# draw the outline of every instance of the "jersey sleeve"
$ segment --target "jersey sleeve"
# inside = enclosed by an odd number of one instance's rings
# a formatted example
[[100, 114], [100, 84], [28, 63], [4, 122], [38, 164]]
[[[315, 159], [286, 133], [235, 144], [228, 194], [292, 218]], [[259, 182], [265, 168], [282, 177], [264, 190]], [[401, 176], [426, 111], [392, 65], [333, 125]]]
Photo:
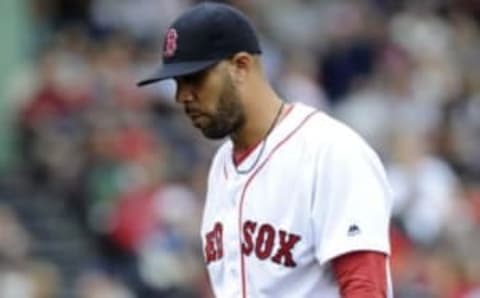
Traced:
[[315, 163], [315, 170], [312, 212], [313, 231], [315, 247], [315, 255], [321, 265], [338, 256], [350, 252], [363, 250], [376, 251], [389, 254], [389, 224], [391, 205], [391, 193], [383, 166], [375, 152], [355, 133], [351, 132], [344, 135], [337, 136], [317, 157]]
[[382, 253], [361, 251], [345, 254], [332, 260], [332, 269], [337, 280], [341, 297], [348, 298], [381, 298], [388, 297], [389, 290], [388, 285], [386, 256]]

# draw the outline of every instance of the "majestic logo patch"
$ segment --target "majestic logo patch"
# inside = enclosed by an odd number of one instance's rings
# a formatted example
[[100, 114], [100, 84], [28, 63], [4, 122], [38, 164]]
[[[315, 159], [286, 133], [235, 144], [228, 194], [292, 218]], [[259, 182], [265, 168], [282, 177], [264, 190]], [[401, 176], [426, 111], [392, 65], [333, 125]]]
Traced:
[[164, 57], [168, 58], [173, 57], [177, 49], [177, 43], [178, 35], [176, 29], [172, 28], [171, 28], [167, 31], [165, 39], [164, 52]]
[[355, 236], [359, 234], [360, 234], [360, 229], [356, 224], [352, 224], [352, 226], [351, 224], [348, 230], [348, 236]]

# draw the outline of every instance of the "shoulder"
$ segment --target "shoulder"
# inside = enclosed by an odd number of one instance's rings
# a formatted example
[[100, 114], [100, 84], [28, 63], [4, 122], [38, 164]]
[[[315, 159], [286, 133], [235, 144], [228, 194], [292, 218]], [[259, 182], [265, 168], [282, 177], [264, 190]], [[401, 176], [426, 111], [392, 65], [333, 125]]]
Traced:
[[350, 146], [346, 149], [354, 149], [363, 146], [369, 147], [365, 140], [353, 129], [346, 124], [322, 111], [316, 110], [308, 106], [301, 104], [296, 104], [295, 107], [305, 120], [302, 130], [300, 132], [300, 137], [304, 139], [314, 148], [324, 148], [340, 146]]
[[367, 142], [353, 129], [346, 124], [325, 113], [301, 104], [296, 104], [295, 109], [302, 113], [304, 117], [310, 117], [299, 131], [299, 135], [296, 144], [302, 146], [302, 154], [306, 154], [316, 166], [326, 170], [332, 167], [342, 167], [351, 169], [353, 167], [363, 168], [365, 165], [383, 171], [383, 165], [379, 156]]

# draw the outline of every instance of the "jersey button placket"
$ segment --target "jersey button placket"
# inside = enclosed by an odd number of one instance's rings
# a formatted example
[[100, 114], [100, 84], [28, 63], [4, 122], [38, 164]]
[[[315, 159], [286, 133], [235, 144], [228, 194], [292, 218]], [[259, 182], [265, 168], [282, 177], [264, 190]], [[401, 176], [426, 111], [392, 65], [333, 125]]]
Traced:
[[224, 239], [225, 253], [225, 261], [226, 270], [225, 272], [228, 276], [229, 284], [228, 286], [232, 289], [236, 289], [236, 293], [240, 293], [241, 289], [240, 281], [241, 279], [239, 267], [240, 266], [239, 237], [238, 217], [239, 215], [239, 196], [241, 188], [241, 181], [242, 177], [238, 177], [238, 175], [232, 175], [227, 183], [228, 183], [227, 187], [229, 188], [229, 197], [225, 205], [225, 215], [224, 220], [227, 232]]

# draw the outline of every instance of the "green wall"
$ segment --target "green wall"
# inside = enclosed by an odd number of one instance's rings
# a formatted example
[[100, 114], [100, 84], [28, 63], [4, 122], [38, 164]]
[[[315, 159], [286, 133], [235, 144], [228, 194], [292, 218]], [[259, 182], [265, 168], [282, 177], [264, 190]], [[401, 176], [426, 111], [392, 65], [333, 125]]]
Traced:
[[27, 11], [27, 0], [0, 0], [0, 97], [0, 175], [5, 173], [15, 161], [14, 137], [12, 131], [12, 123], [15, 112], [15, 103], [7, 95], [7, 83], [12, 76], [26, 60], [27, 55], [29, 52], [28, 46], [29, 42], [29, 32], [28, 27], [29, 23], [29, 19]]

